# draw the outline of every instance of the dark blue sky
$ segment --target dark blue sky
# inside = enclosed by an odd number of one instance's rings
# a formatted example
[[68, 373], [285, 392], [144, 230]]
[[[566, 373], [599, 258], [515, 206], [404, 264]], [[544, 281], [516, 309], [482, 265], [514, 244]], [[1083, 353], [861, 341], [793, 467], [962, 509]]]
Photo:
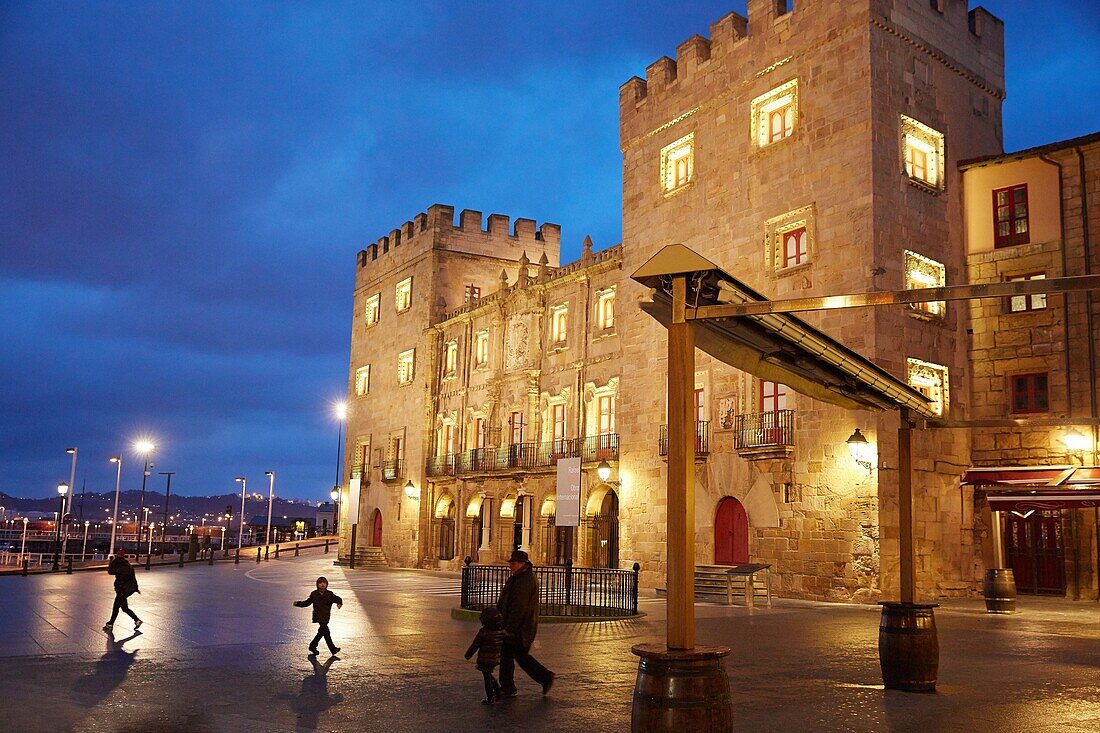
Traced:
[[[141, 434], [154, 436], [160, 447], [157, 470], [176, 470], [173, 489], [192, 494], [232, 491], [234, 475], [246, 474], [259, 489], [266, 469], [278, 471], [280, 495], [323, 498], [334, 477], [337, 428], [328, 407], [345, 389], [355, 252], [434, 202], [563, 224], [564, 259], [573, 259], [586, 232], [603, 248], [620, 240], [621, 162], [617, 141], [617, 86], [730, 10], [745, 12], [742, 2], [477, 2], [341, 3], [0, 2], [0, 492], [46, 496], [70, 471], [65, 446], [80, 447], [78, 479], [97, 489], [113, 489], [113, 467], [105, 460]], [[1012, 150], [1095, 131], [1100, 87], [1100, 11], [1096, 3], [990, 0], [984, 5], [1007, 22], [1008, 94], [1004, 115], [1006, 146]], [[124, 488], [141, 482], [132, 458], [124, 469]]]

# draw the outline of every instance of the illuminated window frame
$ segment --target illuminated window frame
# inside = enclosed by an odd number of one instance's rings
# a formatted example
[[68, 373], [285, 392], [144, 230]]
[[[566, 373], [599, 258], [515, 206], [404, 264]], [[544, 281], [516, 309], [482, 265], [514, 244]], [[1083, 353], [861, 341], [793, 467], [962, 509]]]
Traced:
[[[904, 289], [920, 289], [946, 286], [946, 268], [943, 264], [914, 252], [904, 249]], [[933, 301], [908, 304], [912, 315], [923, 318], [943, 319], [946, 314], [946, 301]]]
[[611, 288], [603, 291], [597, 291], [596, 298], [596, 322], [598, 330], [603, 331], [608, 331], [614, 327], [615, 319], [614, 313], [615, 299], [615, 288]]
[[[767, 246], [766, 257], [775, 273], [782, 274], [800, 269], [811, 264], [814, 258], [816, 233], [815, 220], [815, 210], [812, 204], [770, 219], [765, 222], [765, 231]], [[786, 244], [787, 234], [805, 228], [805, 254], [800, 257], [798, 262], [789, 264], [786, 255]]]
[[395, 289], [395, 308], [398, 313], [410, 310], [412, 301], [412, 283], [413, 279], [411, 276], [399, 281]]
[[376, 325], [380, 319], [380, 293], [375, 293], [366, 299], [364, 307], [364, 316], [366, 328]]
[[943, 190], [945, 186], [945, 174], [944, 135], [938, 131], [901, 113], [900, 118], [900, 151], [902, 167], [911, 182], [921, 187], [933, 190]]
[[949, 372], [946, 366], [935, 364], [912, 358], [907, 358], [907, 383], [913, 388], [931, 399], [933, 412], [940, 417], [946, 414], [949, 404]]
[[[1028, 295], [1011, 296], [1007, 300], [1007, 312], [1012, 313], [1018, 313], [1029, 312], [1047, 309], [1047, 294], [1041, 293]], [[1006, 277], [1005, 282], [1037, 280], [1047, 279], [1045, 273], [1040, 272]]]
[[489, 364], [489, 331], [486, 329], [476, 333], [474, 343], [474, 369], [480, 369], [487, 368]]
[[694, 131], [661, 149], [660, 181], [662, 190], [665, 195], [669, 195], [679, 192], [691, 184], [694, 180]]
[[[992, 195], [994, 238], [994, 247], [999, 248], [1030, 243], [1029, 199], [1027, 182], [993, 190]], [[1002, 234], [1002, 225], [1007, 228]]]
[[550, 314], [550, 331], [551, 343], [556, 347], [563, 348], [567, 345], [568, 329], [568, 305], [563, 304], [552, 308]]
[[[799, 107], [798, 78], [789, 81], [753, 99], [750, 105], [750, 134], [754, 145], [761, 149], [778, 143], [794, 136], [798, 128]], [[774, 134], [772, 121], [778, 113], [782, 123], [779, 135]]]
[[457, 340], [450, 340], [444, 344], [444, 379], [454, 379], [457, 373], [458, 351], [458, 344]]
[[356, 371], [354, 387], [356, 396], [364, 396], [369, 393], [370, 381], [370, 364], [359, 367]]
[[397, 362], [397, 376], [399, 385], [407, 385], [413, 383], [415, 376], [415, 348], [400, 353]]
[[1038, 373], [1016, 374], [1009, 375], [1009, 414], [1022, 414], [1045, 413], [1050, 411], [1050, 383], [1048, 371]]

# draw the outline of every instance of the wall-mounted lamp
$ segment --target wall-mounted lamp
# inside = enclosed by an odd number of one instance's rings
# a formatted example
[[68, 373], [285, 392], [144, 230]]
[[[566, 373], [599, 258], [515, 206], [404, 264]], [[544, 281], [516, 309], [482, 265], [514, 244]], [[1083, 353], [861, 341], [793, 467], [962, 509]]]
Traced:
[[410, 478], [404, 486], [404, 492], [409, 499], [419, 501], [420, 497], [420, 491], [417, 487], [416, 488]]
[[596, 471], [599, 478], [602, 482], [607, 482], [610, 477], [612, 470], [610, 464], [605, 460], [601, 460], [597, 467]]
[[854, 432], [846, 441], [851, 455], [855, 462], [870, 473], [872, 469], [873, 450], [871, 445], [867, 439], [857, 427]]
[[1082, 453], [1091, 449], [1091, 441], [1089, 437], [1083, 434], [1074, 428], [1069, 431], [1062, 439], [1068, 451], [1075, 453]]

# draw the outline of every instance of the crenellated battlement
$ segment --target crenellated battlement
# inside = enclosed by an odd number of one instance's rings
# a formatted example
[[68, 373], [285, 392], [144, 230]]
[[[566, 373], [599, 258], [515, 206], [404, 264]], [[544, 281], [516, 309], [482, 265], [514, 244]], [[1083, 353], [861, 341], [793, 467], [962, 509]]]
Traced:
[[540, 225], [533, 219], [517, 218], [513, 222], [509, 216], [492, 213], [484, 223], [482, 212], [468, 209], [461, 211], [456, 225], [454, 206], [435, 204], [361, 250], [357, 256], [357, 267], [363, 268], [382, 259], [393, 250], [428, 249], [443, 249], [478, 254], [483, 254], [518, 260], [524, 250], [543, 253], [556, 265], [559, 259], [561, 232], [560, 225], [546, 222]]
[[[620, 87], [620, 109], [626, 141], [630, 117], [658, 115], [673, 117], [677, 110], [663, 108], [664, 99], [676, 100], [680, 113], [689, 112], [700, 99], [715, 99], [715, 91], [730, 90], [774, 69], [783, 60], [798, 59], [803, 52], [809, 52], [856, 25], [878, 27], [900, 37], [992, 94], [1003, 96], [1003, 23], [983, 8], [969, 9], [968, 0], [845, 0], [799, 0], [793, 5], [787, 0], [747, 0], [748, 19], [732, 12], [710, 25], [710, 38], [695, 34], [676, 47], [675, 59], [663, 56], [646, 67], [644, 79], [634, 76]], [[657, 120], [649, 119], [648, 133]]]

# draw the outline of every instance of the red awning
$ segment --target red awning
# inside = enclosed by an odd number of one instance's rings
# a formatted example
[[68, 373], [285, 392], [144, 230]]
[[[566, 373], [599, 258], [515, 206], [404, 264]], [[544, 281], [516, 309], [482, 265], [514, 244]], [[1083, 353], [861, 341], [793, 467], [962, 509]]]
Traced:
[[1052, 510], [1100, 507], [1100, 467], [1042, 466], [1027, 467], [983, 467], [970, 469], [963, 479], [963, 483], [981, 487], [989, 487], [985, 493], [992, 509], [998, 511], [1028, 512], [1038, 510]]

